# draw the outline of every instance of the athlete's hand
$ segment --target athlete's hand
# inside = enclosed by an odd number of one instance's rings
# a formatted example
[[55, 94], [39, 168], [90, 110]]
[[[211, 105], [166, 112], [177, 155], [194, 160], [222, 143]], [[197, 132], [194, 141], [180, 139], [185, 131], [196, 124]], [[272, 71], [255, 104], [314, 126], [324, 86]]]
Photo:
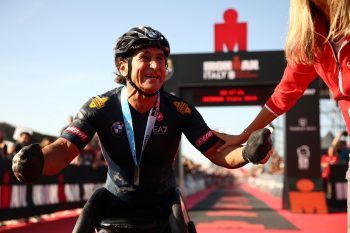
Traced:
[[254, 131], [249, 137], [246, 145], [243, 149], [242, 155], [245, 160], [254, 164], [262, 164], [266, 163], [269, 158], [271, 154], [272, 144], [271, 135], [271, 131], [268, 129], [264, 128]]
[[27, 183], [31, 183], [38, 179], [42, 174], [44, 163], [44, 157], [41, 148], [39, 144], [31, 144], [31, 145], [23, 147], [14, 157], [12, 161], [12, 169], [16, 177], [20, 182]]
[[223, 150], [227, 147], [233, 145], [240, 145], [244, 143], [247, 139], [241, 135], [231, 135], [223, 133], [220, 133], [216, 131], [212, 130], [214, 134], [225, 142], [222, 146], [221, 146], [216, 150], [219, 152]]

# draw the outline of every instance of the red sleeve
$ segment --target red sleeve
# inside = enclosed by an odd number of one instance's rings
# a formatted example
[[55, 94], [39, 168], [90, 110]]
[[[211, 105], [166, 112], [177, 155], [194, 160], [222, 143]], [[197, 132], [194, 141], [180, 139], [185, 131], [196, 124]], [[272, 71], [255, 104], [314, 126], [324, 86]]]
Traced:
[[316, 72], [313, 65], [288, 64], [284, 72], [282, 79], [275, 89], [273, 94], [268, 100], [265, 105], [271, 112], [278, 116], [288, 111], [297, 101], [303, 94], [305, 90], [309, 85], [316, 77]]

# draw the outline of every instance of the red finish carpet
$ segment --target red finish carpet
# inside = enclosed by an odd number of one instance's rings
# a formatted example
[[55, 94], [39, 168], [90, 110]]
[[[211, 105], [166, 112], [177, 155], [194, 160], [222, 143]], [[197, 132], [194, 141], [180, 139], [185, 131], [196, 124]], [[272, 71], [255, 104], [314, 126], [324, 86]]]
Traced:
[[[346, 232], [347, 226], [347, 214], [344, 212], [324, 214], [296, 214], [282, 208], [282, 200], [267, 193], [251, 187], [245, 184], [239, 184], [232, 186], [210, 188], [187, 198], [186, 202], [189, 209], [189, 213], [192, 219], [196, 223], [198, 233], [227, 233], [231, 232], [240, 233], [341, 233]], [[0, 227], [0, 232], [9, 233], [42, 233], [46, 232], [55, 233], [66, 233], [71, 232], [80, 210], [71, 210], [54, 213], [56, 214], [42, 216], [42, 220], [37, 223], [18, 223]]]
[[191, 209], [190, 214], [197, 227], [198, 233], [227, 233], [231, 232], [240, 233], [319, 233], [345, 233], [347, 228], [347, 216], [346, 212], [323, 214], [296, 214], [282, 208], [282, 199], [244, 184], [231, 187], [224, 187], [218, 188]]

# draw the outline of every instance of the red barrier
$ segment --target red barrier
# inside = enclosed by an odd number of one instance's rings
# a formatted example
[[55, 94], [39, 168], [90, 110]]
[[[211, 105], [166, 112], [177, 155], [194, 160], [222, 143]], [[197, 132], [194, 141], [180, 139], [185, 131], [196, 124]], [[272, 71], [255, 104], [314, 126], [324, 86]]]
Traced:
[[25, 185], [18, 182], [11, 169], [11, 160], [1, 159], [0, 162], [0, 212], [1, 210], [0, 220], [18, 219], [38, 215], [50, 213], [61, 210], [72, 209], [82, 207], [85, 202], [97, 188], [101, 187], [105, 182], [107, 171], [107, 167], [99, 167], [95, 169], [89, 166], [77, 166], [71, 165], [66, 168], [57, 176], [46, 176], [41, 178], [36, 182], [30, 185]]

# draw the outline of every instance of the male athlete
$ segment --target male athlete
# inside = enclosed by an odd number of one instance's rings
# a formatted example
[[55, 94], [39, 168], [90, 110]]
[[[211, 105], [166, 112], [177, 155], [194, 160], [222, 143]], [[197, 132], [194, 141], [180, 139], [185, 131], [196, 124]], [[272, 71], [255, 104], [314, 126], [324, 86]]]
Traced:
[[182, 99], [166, 92], [162, 88], [166, 78], [166, 62], [170, 52], [170, 47], [168, 41], [159, 31], [144, 26], [131, 29], [118, 39], [115, 48], [115, 63], [117, 70], [117, 77], [116, 82], [121, 85], [103, 94], [95, 96], [86, 102], [75, 117], [72, 123], [55, 142], [41, 149], [38, 144], [33, 144], [22, 149], [13, 159], [13, 172], [21, 182], [33, 182], [42, 175], [53, 175], [58, 173], [74, 159], [97, 132], [100, 141], [101, 149], [108, 166], [108, 172], [105, 186], [95, 192], [85, 205], [73, 232], [92, 232], [102, 219], [110, 217], [132, 217], [145, 210], [152, 216], [161, 220], [161, 224], [155, 225], [155, 232], [160, 232], [164, 223], [169, 223], [173, 232], [187, 232], [181, 211], [180, 203], [173, 166], [182, 134], [206, 157], [214, 163], [225, 168], [238, 168], [250, 162], [257, 164], [266, 162], [269, 157], [271, 146], [270, 131], [266, 129], [260, 130], [252, 134], [245, 147], [241, 145], [233, 145], [220, 152], [216, 151], [225, 142], [216, 137], [195, 108]]

